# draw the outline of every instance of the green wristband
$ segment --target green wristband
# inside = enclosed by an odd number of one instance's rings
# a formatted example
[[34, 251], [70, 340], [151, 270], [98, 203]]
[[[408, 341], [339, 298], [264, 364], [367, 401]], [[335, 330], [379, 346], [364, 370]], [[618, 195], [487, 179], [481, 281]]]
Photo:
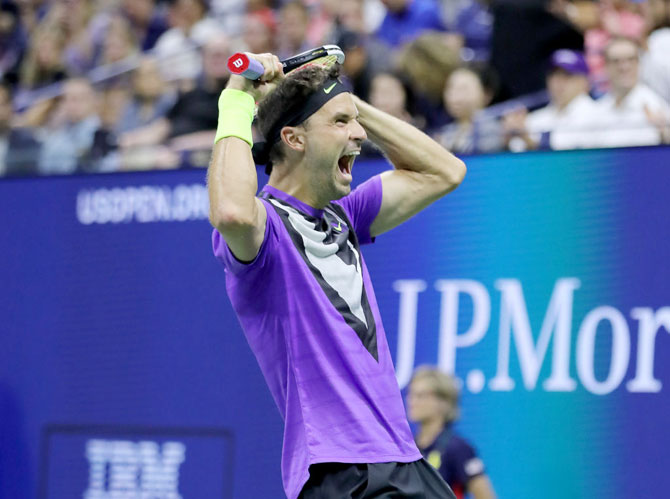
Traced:
[[230, 89], [224, 89], [221, 94], [218, 101], [219, 115], [218, 125], [215, 140], [215, 144], [223, 138], [232, 136], [237, 137], [245, 141], [251, 146], [253, 141], [252, 137], [251, 128], [254, 115], [255, 105], [254, 98], [249, 94], [240, 90]]

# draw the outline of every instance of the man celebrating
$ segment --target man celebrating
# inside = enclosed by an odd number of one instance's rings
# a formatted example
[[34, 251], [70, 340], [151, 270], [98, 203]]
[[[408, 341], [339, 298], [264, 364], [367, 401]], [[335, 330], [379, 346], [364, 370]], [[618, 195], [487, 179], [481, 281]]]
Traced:
[[[436, 471], [421, 457], [410, 431], [374, 293], [359, 247], [404, 221], [458, 186], [466, 172], [464, 164], [419, 130], [368, 105], [348, 92], [338, 79], [338, 68], [307, 66], [285, 78], [277, 56], [247, 54], [262, 63], [266, 71], [257, 83], [233, 75], [219, 100], [220, 120], [208, 177], [214, 255], [225, 264], [227, 292], [285, 423], [282, 462], [283, 485], [289, 499], [400, 497], [451, 498], [455, 497]], [[352, 166], [367, 136], [378, 145], [396, 168], [372, 178], [351, 192]], [[257, 198], [257, 175], [251, 148], [251, 127], [255, 101], [259, 101], [258, 124], [267, 142], [255, 157], [268, 165], [269, 181]]]

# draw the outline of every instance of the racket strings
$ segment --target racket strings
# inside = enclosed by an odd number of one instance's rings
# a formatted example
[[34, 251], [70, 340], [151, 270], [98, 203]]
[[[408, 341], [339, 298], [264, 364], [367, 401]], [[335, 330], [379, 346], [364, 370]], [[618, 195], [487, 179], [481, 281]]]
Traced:
[[295, 71], [308, 67], [313, 66], [323, 67], [324, 69], [328, 69], [338, 62], [337, 55], [329, 55], [323, 56], [308, 62], [290, 71], [287, 75], [289, 75]]

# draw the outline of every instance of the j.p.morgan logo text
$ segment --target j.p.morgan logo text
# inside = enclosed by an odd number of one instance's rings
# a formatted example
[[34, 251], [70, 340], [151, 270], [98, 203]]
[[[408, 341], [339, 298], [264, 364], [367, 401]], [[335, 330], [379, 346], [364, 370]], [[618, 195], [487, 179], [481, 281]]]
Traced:
[[[634, 374], [625, 384], [626, 391], [654, 393], [661, 391], [663, 382], [653, 376], [658, 331], [670, 332], [670, 306], [654, 309], [650, 307], [634, 307], [628, 313], [630, 324], [624, 312], [612, 306], [596, 306], [583, 317], [573, 317], [573, 305], [577, 289], [582, 285], [578, 278], [561, 278], [556, 281], [547, 306], [539, 334], [533, 334], [521, 282], [516, 279], [499, 279], [494, 282], [495, 294], [499, 294], [500, 303], [498, 331], [497, 360], [495, 375], [488, 379], [488, 389], [492, 391], [512, 391], [518, 383], [510, 376], [510, 353], [512, 348], [516, 349], [523, 386], [528, 391], [536, 390], [543, 362], [551, 362], [550, 376], [541, 383], [542, 390], [550, 392], [569, 392], [577, 389], [577, 379], [586, 390], [596, 395], [605, 395], [620, 387], [629, 369], [629, 364], [634, 363]], [[491, 324], [491, 295], [484, 284], [474, 280], [458, 279], [436, 280], [434, 287], [441, 294], [438, 359], [437, 364], [447, 372], [456, 372], [457, 351], [475, 346], [488, 334], [494, 334], [495, 325]], [[425, 280], [396, 280], [392, 286], [399, 295], [398, 345], [395, 370], [402, 388], [409, 382], [414, 367], [417, 321], [417, 310], [420, 294], [429, 288]], [[608, 372], [604, 378], [595, 374], [596, 353], [601, 358], [603, 352], [596, 352], [596, 335], [611, 334], [611, 346]], [[471, 298], [473, 315], [468, 329], [458, 334], [459, 299], [467, 297]], [[470, 392], [479, 393], [487, 387], [486, 375], [479, 369], [473, 369], [465, 376], [465, 386]], [[576, 380], [570, 373], [574, 339], [575, 341]], [[636, 342], [636, 359], [631, 359], [631, 344]], [[550, 342], [552, 346], [551, 360], [545, 360]], [[573, 332], [573, 319], [578, 326]]]
[[83, 499], [182, 499], [179, 490], [179, 468], [185, 459], [186, 449], [184, 443], [173, 441], [159, 443], [151, 441], [139, 441], [91, 439], [86, 443], [86, 455], [89, 465], [89, 485], [83, 495]]

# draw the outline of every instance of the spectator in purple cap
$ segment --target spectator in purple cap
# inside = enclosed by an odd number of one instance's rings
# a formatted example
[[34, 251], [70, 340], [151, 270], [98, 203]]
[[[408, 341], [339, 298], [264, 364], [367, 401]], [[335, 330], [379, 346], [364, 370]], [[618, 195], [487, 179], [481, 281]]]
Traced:
[[561, 49], [554, 52], [550, 60], [550, 68], [546, 78], [546, 83], [550, 101], [548, 105], [529, 114], [525, 108], [517, 109], [507, 114], [503, 120], [508, 148], [516, 152], [535, 149], [571, 149], [587, 147], [589, 133], [593, 130], [594, 102], [589, 93], [588, 67], [584, 55], [580, 52], [567, 49]]

